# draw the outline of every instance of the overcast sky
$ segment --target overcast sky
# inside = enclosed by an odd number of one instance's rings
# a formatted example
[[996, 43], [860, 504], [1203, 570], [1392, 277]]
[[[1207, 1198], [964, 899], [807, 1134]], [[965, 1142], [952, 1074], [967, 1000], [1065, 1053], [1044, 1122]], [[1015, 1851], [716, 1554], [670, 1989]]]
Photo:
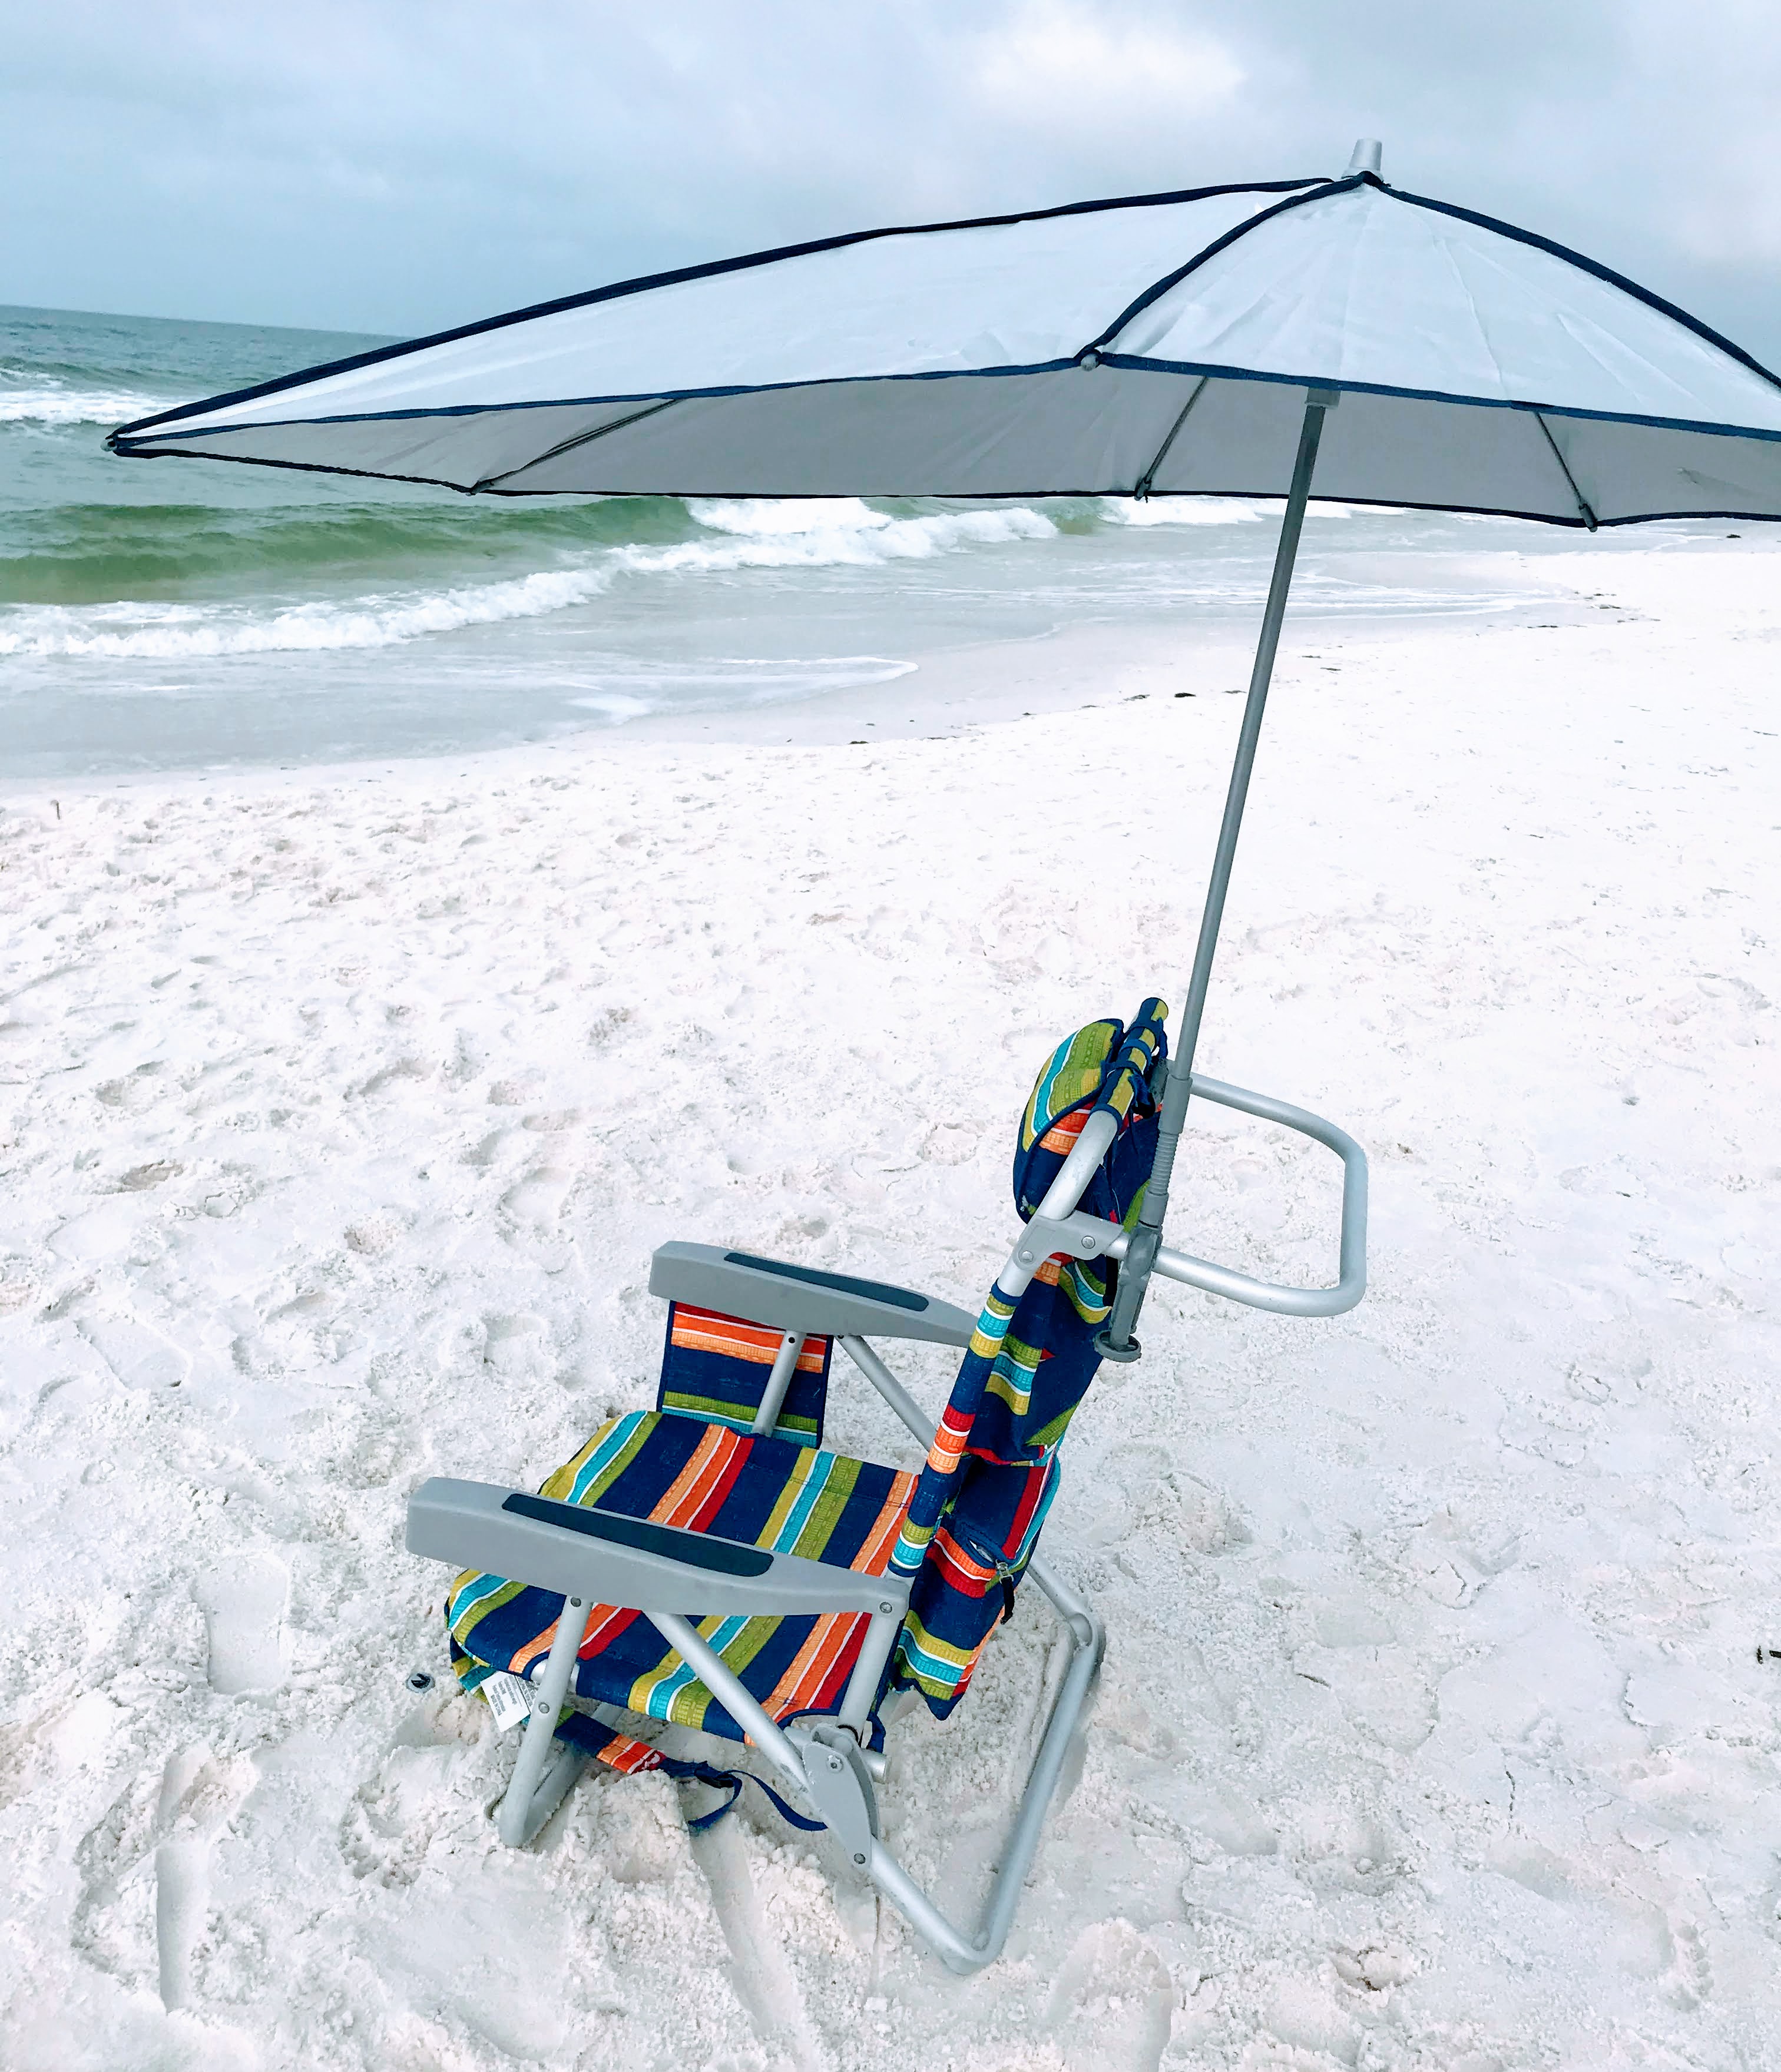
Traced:
[[0, 302], [412, 334], [640, 273], [883, 222], [924, 220], [1215, 182], [1339, 173], [1357, 134], [1382, 137], [1388, 181], [1497, 215], [1577, 247], [1688, 307], [1774, 366], [1781, 363], [1781, 13], [1775, 0], [661, 0], [649, 8], [584, 0], [308, 0], [274, 10], [199, 0], [0, 0]]

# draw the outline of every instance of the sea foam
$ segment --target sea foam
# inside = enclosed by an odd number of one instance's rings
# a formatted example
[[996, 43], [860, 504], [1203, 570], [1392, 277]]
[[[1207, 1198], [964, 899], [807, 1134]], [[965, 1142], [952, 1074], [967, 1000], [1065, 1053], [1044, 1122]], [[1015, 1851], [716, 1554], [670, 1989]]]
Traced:
[[83, 424], [116, 425], [154, 413], [167, 406], [162, 400], [140, 393], [72, 390], [56, 386], [18, 388], [0, 385], [0, 422], [56, 426]]
[[84, 606], [21, 605], [0, 619], [0, 655], [179, 660], [270, 652], [378, 648], [501, 621], [541, 617], [591, 602], [623, 576], [654, 577], [759, 568], [874, 565], [1055, 535], [1051, 519], [1022, 507], [896, 518], [848, 499], [791, 503], [695, 501], [688, 506], [697, 522], [718, 536], [660, 546], [620, 545], [555, 569], [405, 595], [372, 592], [341, 601], [287, 602], [270, 609], [237, 604], [122, 601]]

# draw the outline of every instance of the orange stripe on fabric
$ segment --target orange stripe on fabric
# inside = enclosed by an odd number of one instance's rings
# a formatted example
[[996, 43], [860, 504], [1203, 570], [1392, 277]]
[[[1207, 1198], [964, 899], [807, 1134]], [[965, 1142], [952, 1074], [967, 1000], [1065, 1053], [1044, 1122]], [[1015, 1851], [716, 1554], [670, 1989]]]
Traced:
[[644, 1742], [621, 1735], [600, 1750], [597, 1760], [622, 1774], [633, 1774], [659, 1767], [664, 1759], [660, 1751]]
[[849, 1663], [857, 1655], [869, 1621], [866, 1614], [835, 1613], [819, 1616], [808, 1637], [763, 1705], [770, 1717], [777, 1720], [812, 1708], [837, 1667]]
[[688, 1462], [648, 1515], [652, 1522], [693, 1530], [702, 1522], [700, 1513], [714, 1511], [717, 1506], [710, 1500], [722, 1479], [724, 1470], [747, 1441], [727, 1426], [708, 1425]]
[[932, 1544], [931, 1558], [936, 1559], [948, 1579], [968, 1589], [973, 1596], [980, 1596], [996, 1578], [996, 1570], [970, 1556], [945, 1528], [938, 1531]]
[[1075, 1145], [1092, 1111], [1087, 1107], [1068, 1113], [1051, 1126], [1039, 1140], [1040, 1148], [1054, 1152], [1067, 1153]]
[[857, 1571], [875, 1575], [883, 1574], [914, 1494], [917, 1478], [910, 1474], [897, 1473], [884, 1504], [849, 1567]]
[[561, 1618], [557, 1621], [553, 1621], [549, 1627], [517, 1651], [511, 1659], [509, 1667], [511, 1673], [523, 1675], [527, 1667], [541, 1655], [547, 1654], [553, 1642]]
[[928, 1458], [928, 1465], [941, 1474], [948, 1474], [961, 1454], [969, 1434], [969, 1420], [955, 1424], [953, 1408], [949, 1404], [938, 1424]]
[[800, 1700], [800, 1708], [827, 1711], [833, 1708], [857, 1663], [870, 1623], [868, 1618], [859, 1617], [855, 1631], [845, 1636], [843, 1644], [825, 1659], [808, 1696]]
[[679, 1348], [716, 1353], [756, 1363], [771, 1363], [777, 1353], [782, 1334], [730, 1320], [677, 1314], [673, 1342]]
[[[681, 1349], [712, 1352], [759, 1364], [771, 1365], [776, 1359], [784, 1338], [783, 1332], [710, 1312], [677, 1306], [672, 1342]], [[797, 1363], [800, 1371], [820, 1373], [828, 1353], [829, 1340], [817, 1335], [803, 1339]]]

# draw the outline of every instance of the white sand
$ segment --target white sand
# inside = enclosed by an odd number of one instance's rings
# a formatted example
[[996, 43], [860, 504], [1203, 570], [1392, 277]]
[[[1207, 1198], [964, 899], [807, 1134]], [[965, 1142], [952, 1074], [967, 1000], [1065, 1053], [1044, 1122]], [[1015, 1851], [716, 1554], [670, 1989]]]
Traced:
[[[438, 1571], [401, 1551], [405, 1492], [439, 1470], [537, 1481], [607, 1412], [650, 1400], [661, 1326], [647, 1261], [667, 1237], [719, 1239], [977, 1299], [1007, 1240], [1013, 1120], [1042, 1055], [1071, 1026], [1183, 983], [1241, 669], [1096, 639], [973, 660], [1059, 696], [1096, 670], [1102, 706], [852, 748], [866, 709], [812, 708], [802, 747], [643, 737], [386, 769], [52, 787], [0, 800], [4, 949], [0, 1507], [11, 1614], [0, 1740], [0, 2059], [7, 2067], [1755, 2067], [1781, 2064], [1781, 1663], [1777, 1437], [1776, 708], [1780, 557], [1746, 547], [1575, 557], [1579, 625], [1286, 643], [1201, 1063], [1343, 1121], [1373, 1153], [1372, 1293], [1347, 1318], [1295, 1324], [1159, 1286], [1137, 1369], [1107, 1371], [1077, 1420], [1048, 1551], [1101, 1605], [1112, 1642], [1078, 1778], [1056, 1812], [1005, 1961], [961, 1983], [758, 1804], [693, 1844], [665, 1780], [588, 1780], [532, 1852], [504, 1852], [485, 1815], [512, 1755], [477, 1704], [405, 1689], [412, 1667], [443, 1671]], [[886, 1799], [895, 1845], [966, 1912], [995, 1853], [1056, 1656], [1036, 1601], [1000, 1638], [953, 1722], [908, 1727]], [[1182, 1166], [1174, 1241], [1275, 1276], [1321, 1277], [1333, 1250], [1335, 1161], [1280, 1133], [1211, 1119]], [[840, 1383], [831, 1442], [902, 1460], [908, 1449], [873, 1399]], [[878, 710], [932, 732], [913, 678]], [[946, 1363], [903, 1363], [936, 1405]]]

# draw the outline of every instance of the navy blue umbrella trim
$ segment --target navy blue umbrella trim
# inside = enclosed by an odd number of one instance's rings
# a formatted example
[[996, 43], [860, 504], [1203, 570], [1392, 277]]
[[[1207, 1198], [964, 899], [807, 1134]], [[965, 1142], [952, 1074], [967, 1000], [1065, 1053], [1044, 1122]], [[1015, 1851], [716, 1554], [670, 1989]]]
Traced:
[[[310, 462], [169, 448], [146, 453], [126, 450], [122, 457], [187, 458], [440, 487], [460, 495], [489, 495], [515, 499], [580, 495], [603, 497], [668, 497], [705, 501], [754, 500], [763, 493], [685, 487], [674, 490], [570, 491], [537, 489], [477, 488], [440, 478]], [[1313, 489], [1310, 501], [1459, 515], [1499, 516], [1582, 530], [1590, 529], [1581, 516], [1498, 507], [1418, 502], [1343, 495], [1322, 498]], [[933, 500], [952, 503], [1028, 503], [1051, 499], [1130, 497], [1134, 491], [1128, 485], [1106, 485], [1096, 487], [1013, 489], [989, 491], [936, 493]], [[1771, 512], [1728, 510], [1646, 512], [1596, 520], [1598, 530], [1640, 523], [1697, 520], [1771, 522], [1776, 515]], [[1287, 492], [1239, 487], [1152, 492], [1152, 498], [1207, 496], [1261, 501], [1281, 500]], [[898, 488], [809, 493], [809, 500], [909, 500], [911, 492]]]
[[[145, 451], [141, 432], [166, 420], [153, 419], [114, 431], [106, 443], [123, 457], [154, 458], [174, 450], [161, 443], [299, 426], [401, 421], [512, 413], [529, 410], [711, 399], [879, 383], [1020, 378], [1063, 372], [1081, 364], [1071, 357], [1008, 367], [830, 377], [815, 380], [756, 384], [732, 384], [635, 394], [549, 398], [520, 401], [254, 421], [249, 424], [158, 431]], [[1513, 410], [1563, 417], [1765, 441], [1781, 441], [1781, 430], [1588, 409], [1532, 399], [1488, 397], [1298, 373], [1275, 372], [1211, 363], [1176, 361], [1107, 352], [1096, 365], [1133, 372], [1334, 390], [1483, 409]], [[319, 463], [319, 471], [378, 474], [380, 471], [333, 470]]]
[[[1237, 240], [1289, 208], [1367, 183], [1405, 203], [1475, 224], [1573, 264], [1684, 326], [1779, 389], [1781, 380], [1743, 350], [1677, 307], [1606, 267], [1551, 240], [1476, 212], [1388, 187], [1376, 175], [1365, 172], [1343, 180], [1238, 184], [1073, 204], [1013, 215], [859, 232], [640, 278], [328, 364], [134, 421], [108, 436], [107, 447], [125, 457], [160, 457], [133, 442], [146, 431], [325, 377], [540, 316], [679, 282], [890, 236], [991, 227], [1128, 208], [1166, 205], [1232, 193], [1282, 193], [1283, 200], [1236, 227], [1138, 298], [1084, 350], [1096, 351], [1169, 290]], [[1542, 412], [1546, 414], [1743, 438], [1777, 438], [1781, 433], [1721, 424], [1373, 384], [1316, 379], [1315, 385], [1414, 399]], [[557, 399], [502, 405], [474, 405], [269, 421], [318, 424], [483, 414], [487, 411], [661, 400], [640, 397]], [[1104, 364], [1133, 369], [1304, 384], [1304, 378], [1106, 352]], [[1054, 360], [1018, 367], [839, 378], [844, 380], [1010, 377], [1059, 370], [1071, 362]], [[834, 384], [784, 383], [671, 391], [672, 400]], [[307, 470], [412, 480], [438, 479], [305, 463], [280, 462]], [[162, 439], [202, 435], [162, 430]]]
[[602, 288], [545, 302], [392, 346], [381, 347], [137, 420], [111, 435], [112, 440], [155, 426], [281, 392], [288, 388], [536, 319], [675, 285], [890, 237], [990, 228], [1122, 209], [1178, 204], [1229, 194], [1288, 192], [1299, 189], [1327, 189], [1327, 179], [1227, 183], [1199, 188], [1075, 203], [1017, 213], [924, 224], [891, 226], [816, 240], [623, 281]]

